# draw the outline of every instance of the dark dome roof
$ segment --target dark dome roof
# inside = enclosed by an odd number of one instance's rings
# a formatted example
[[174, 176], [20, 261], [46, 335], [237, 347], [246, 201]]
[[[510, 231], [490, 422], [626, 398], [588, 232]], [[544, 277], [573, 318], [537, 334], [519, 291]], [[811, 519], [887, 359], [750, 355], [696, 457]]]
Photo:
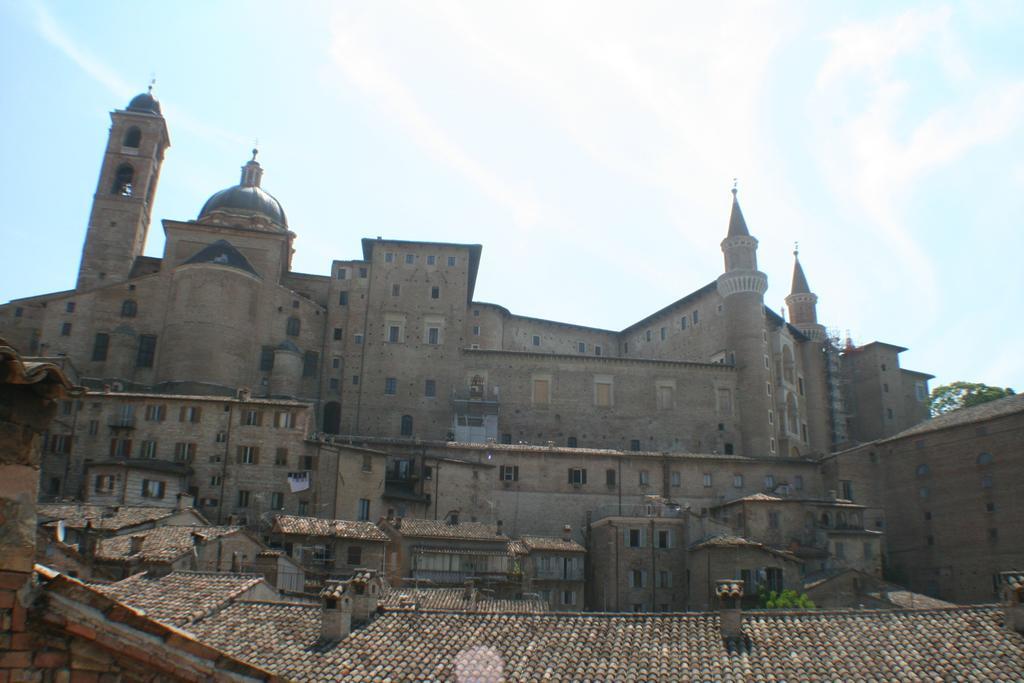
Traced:
[[202, 208], [199, 215], [200, 220], [215, 211], [220, 210], [230, 213], [250, 213], [261, 214], [283, 228], [287, 228], [287, 220], [280, 202], [274, 197], [257, 186], [249, 185], [239, 185], [228, 188], [216, 193], [209, 198]]
[[153, 97], [151, 93], [142, 93], [134, 97], [130, 102], [127, 108], [128, 111], [161, 115], [161, 108], [159, 102]]

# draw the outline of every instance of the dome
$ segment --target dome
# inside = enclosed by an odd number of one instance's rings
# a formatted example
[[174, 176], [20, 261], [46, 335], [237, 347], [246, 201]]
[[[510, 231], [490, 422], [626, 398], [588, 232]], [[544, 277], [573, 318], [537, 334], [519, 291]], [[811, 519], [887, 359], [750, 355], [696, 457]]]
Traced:
[[151, 92], [139, 94], [132, 99], [127, 107], [128, 111], [158, 115], [161, 116], [161, 110], [159, 102], [152, 96]]
[[202, 208], [199, 215], [200, 220], [216, 211], [223, 211], [228, 213], [257, 214], [262, 215], [283, 228], [287, 228], [287, 220], [280, 202], [274, 197], [257, 186], [238, 185], [217, 192], [208, 199]]

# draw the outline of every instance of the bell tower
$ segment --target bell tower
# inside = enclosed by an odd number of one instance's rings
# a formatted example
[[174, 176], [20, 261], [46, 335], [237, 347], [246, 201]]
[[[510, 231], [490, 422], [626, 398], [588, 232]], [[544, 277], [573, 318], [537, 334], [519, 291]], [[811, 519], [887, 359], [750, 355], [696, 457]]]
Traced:
[[764, 295], [768, 287], [767, 276], [757, 268], [757, 254], [758, 240], [750, 234], [737, 199], [737, 191], [734, 186], [732, 206], [727, 236], [721, 243], [725, 264], [725, 272], [717, 279], [717, 289], [723, 300], [727, 342], [735, 357], [735, 364], [738, 375], [737, 401], [742, 428], [741, 455], [776, 455], [776, 445], [769, 416], [772, 410], [771, 375], [766, 334]]
[[818, 298], [809, 288], [807, 280], [800, 262], [798, 249], [794, 248], [794, 266], [791, 293], [784, 299], [789, 311], [790, 321], [793, 326], [810, 339], [819, 342], [824, 341], [825, 333], [824, 327], [818, 323], [816, 309]]
[[111, 112], [112, 123], [92, 207], [76, 287], [80, 291], [127, 280], [136, 258], [142, 254], [150, 222], [151, 211], [164, 154], [170, 143], [166, 124], [158, 101], [153, 97], [151, 84], [148, 91], [133, 98], [126, 109]]

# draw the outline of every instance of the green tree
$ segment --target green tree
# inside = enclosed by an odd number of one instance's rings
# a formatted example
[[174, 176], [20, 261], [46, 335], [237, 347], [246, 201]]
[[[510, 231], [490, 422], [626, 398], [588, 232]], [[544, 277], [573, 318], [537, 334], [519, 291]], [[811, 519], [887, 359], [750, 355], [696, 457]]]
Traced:
[[810, 599], [806, 593], [800, 594], [793, 590], [787, 589], [780, 592], [766, 590], [762, 585], [758, 590], [758, 600], [760, 608], [771, 609], [816, 609], [815, 603]]
[[973, 406], [1016, 394], [1012, 388], [991, 387], [982, 383], [975, 383], [959, 381], [948, 384], [939, 386], [932, 391], [930, 399], [930, 408], [932, 416], [937, 416], [961, 408]]

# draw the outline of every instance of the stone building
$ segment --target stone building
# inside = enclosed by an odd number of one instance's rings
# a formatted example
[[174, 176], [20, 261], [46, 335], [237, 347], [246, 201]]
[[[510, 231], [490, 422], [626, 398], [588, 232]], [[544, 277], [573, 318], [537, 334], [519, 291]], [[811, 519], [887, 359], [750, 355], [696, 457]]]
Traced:
[[868, 526], [884, 529], [889, 578], [918, 592], [954, 602], [987, 602], [1000, 597], [999, 574], [1024, 565], [1024, 533], [1018, 520], [1024, 519], [1024, 459], [1020, 448], [1024, 440], [1024, 396], [1012, 396], [980, 405], [953, 411], [896, 434], [827, 457], [822, 464], [827, 487], [849, 487], [869, 514]]
[[586, 548], [572, 540], [571, 529], [567, 524], [561, 537], [525, 536], [509, 543], [509, 549], [514, 562], [518, 563], [518, 571], [521, 576], [521, 590], [524, 595], [535, 594], [554, 611], [580, 611], [584, 606]]
[[[735, 194], [722, 249], [726, 266], [720, 277], [619, 331], [519, 316], [498, 305], [473, 300], [483, 249], [478, 245], [364, 239], [359, 257], [333, 260], [328, 274], [297, 273], [290, 268], [295, 238], [280, 202], [262, 188], [263, 170], [254, 155], [244, 166], [239, 184], [213, 194], [193, 220], [164, 219], [165, 247], [161, 258], [142, 256], [169, 135], [158, 101], [146, 93], [113, 113], [75, 290], [28, 297], [0, 307], [0, 332], [29, 351], [71, 357], [87, 386], [138, 393], [235, 397], [243, 391], [259, 401], [298, 400], [310, 404], [312, 432], [434, 440], [522, 442], [633, 451], [717, 453], [786, 458], [826, 453], [853, 434], [874, 436], [879, 428], [868, 397], [888, 388], [899, 404], [883, 401], [884, 429], [898, 431], [922, 417], [916, 386], [928, 377], [900, 371], [895, 353], [888, 363], [892, 380], [851, 360], [843, 362], [816, 316], [816, 299], [797, 260], [788, 301], [789, 323], [763, 305], [769, 280], [757, 267], [758, 240], [750, 233]], [[845, 416], [845, 401], [858, 407], [855, 415]]]
[[382, 573], [385, 568], [386, 549], [389, 537], [372, 522], [280, 515], [275, 518], [270, 536], [272, 545], [283, 549], [285, 553], [315, 574], [332, 579], [349, 577], [359, 569], [372, 569]]

